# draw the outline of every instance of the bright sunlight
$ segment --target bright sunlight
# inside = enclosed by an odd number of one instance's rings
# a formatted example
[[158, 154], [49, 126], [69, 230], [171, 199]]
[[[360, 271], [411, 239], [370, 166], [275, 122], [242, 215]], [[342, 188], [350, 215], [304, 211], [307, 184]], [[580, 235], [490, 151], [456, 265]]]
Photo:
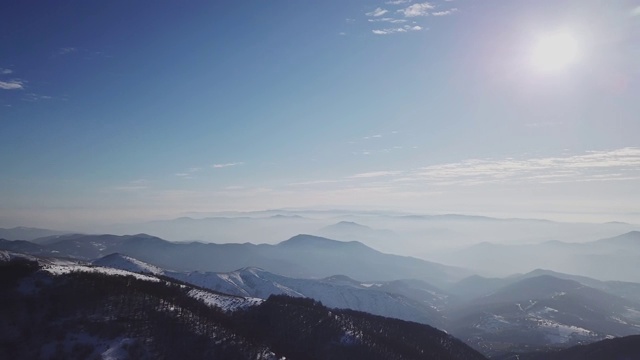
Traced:
[[578, 43], [570, 32], [554, 32], [556, 33], [547, 34], [539, 37], [532, 51], [532, 62], [535, 67], [543, 71], [555, 71], [560, 70], [575, 62], [578, 56]]

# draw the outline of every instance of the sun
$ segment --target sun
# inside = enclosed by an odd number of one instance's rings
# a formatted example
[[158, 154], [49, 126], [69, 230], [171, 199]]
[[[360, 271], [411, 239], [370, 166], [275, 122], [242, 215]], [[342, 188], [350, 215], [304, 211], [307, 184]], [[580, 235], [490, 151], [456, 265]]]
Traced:
[[565, 68], [569, 65], [576, 62], [578, 55], [578, 43], [572, 34], [565, 31], [547, 34], [539, 37], [532, 50], [532, 64], [538, 69], [542, 71], [556, 71]]

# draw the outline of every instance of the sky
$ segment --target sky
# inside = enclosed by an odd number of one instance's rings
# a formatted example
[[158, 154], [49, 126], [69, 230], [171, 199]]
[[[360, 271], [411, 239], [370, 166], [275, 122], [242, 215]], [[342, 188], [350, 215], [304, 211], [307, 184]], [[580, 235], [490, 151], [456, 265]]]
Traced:
[[375, 209], [431, 214], [451, 213], [544, 218], [571, 221], [640, 221], [640, 2], [627, 0], [438, 0], [426, 2], [405, 0], [241, 1], [6, 1], [0, 14], [0, 226], [35, 226], [70, 229], [78, 226], [179, 217], [183, 214], [286, 208]]

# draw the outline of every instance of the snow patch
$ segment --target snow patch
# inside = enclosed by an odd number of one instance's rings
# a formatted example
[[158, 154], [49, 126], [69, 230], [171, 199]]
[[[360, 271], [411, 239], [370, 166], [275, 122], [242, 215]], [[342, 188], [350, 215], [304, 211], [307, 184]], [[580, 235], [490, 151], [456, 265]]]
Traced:
[[128, 352], [127, 353], [126, 347], [134, 343], [134, 340], [129, 338], [123, 338], [110, 344], [109, 348], [101, 354], [102, 360], [112, 360], [129, 359]]
[[114, 276], [132, 276], [137, 279], [142, 280], [156, 282], [160, 281], [158, 278], [118, 269], [103, 267], [82, 265], [75, 263], [62, 265], [53, 263], [51, 264], [42, 264], [42, 270], [56, 276], [60, 275], [64, 275], [75, 272], [99, 273]]
[[92, 262], [96, 265], [134, 272], [151, 274], [156, 275], [160, 275], [164, 274], [164, 270], [159, 267], [149, 264], [129, 256], [118, 254], [112, 254]]
[[216, 294], [197, 289], [193, 289], [188, 292], [189, 296], [204, 302], [208, 305], [217, 307], [225, 311], [232, 312], [261, 304], [263, 301], [262, 299], [246, 297], [239, 297]]

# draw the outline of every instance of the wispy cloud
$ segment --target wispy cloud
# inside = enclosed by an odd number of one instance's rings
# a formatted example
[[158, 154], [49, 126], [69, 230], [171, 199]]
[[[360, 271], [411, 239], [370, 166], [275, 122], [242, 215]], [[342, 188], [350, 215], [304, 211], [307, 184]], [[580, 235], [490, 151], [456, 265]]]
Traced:
[[374, 139], [381, 138], [384, 136], [380, 134], [375, 134], [377, 135], [366, 136], [362, 138], [366, 140], [370, 139]]
[[120, 191], [128, 191], [126, 192], [143, 190], [148, 188], [149, 181], [145, 179], [136, 179], [138, 180], [133, 180], [128, 183], [124, 185], [114, 187], [113, 190]]
[[403, 9], [397, 11], [401, 13], [406, 17], [412, 17], [425, 16], [429, 15], [429, 11], [435, 8], [435, 6], [428, 2], [423, 3], [419, 3], [411, 5]]
[[23, 100], [33, 102], [43, 100], [49, 100], [53, 99], [53, 97], [48, 95], [44, 95], [33, 93], [27, 93], [23, 98]]
[[339, 180], [337, 179], [335, 180], [317, 180], [305, 181], [289, 183], [288, 185], [293, 186], [301, 186], [312, 185], [325, 184], [329, 184], [343, 182], [343, 180]]
[[332, 180], [307, 181], [296, 185], [324, 185], [334, 184], [339, 188], [344, 186], [359, 185], [383, 186], [393, 188], [399, 191], [409, 189], [421, 189], [437, 187], [465, 187], [491, 184], [512, 185], [596, 182], [640, 180], [640, 148], [630, 147], [604, 151], [592, 151], [577, 155], [520, 159], [511, 158], [497, 159], [469, 159], [451, 163], [437, 164], [406, 170], [396, 170], [374, 171], [355, 174]]
[[221, 163], [212, 165], [212, 167], [217, 169], [218, 168], [223, 168], [236, 166], [244, 164], [243, 162], [236, 162], [232, 163]]
[[360, 173], [358, 174], [352, 175], [347, 177], [347, 179], [354, 179], [371, 178], [388, 177], [397, 175], [402, 173], [399, 171], [375, 171], [373, 172]]
[[373, 17], [378, 17], [383, 15], [387, 13], [389, 11], [387, 10], [379, 7], [374, 10], [370, 12], [365, 13], [365, 15]]
[[527, 159], [522, 160], [512, 159], [495, 160], [471, 159], [456, 163], [434, 165], [422, 168], [416, 174], [415, 180], [427, 181], [442, 185], [474, 185], [486, 183], [514, 183], [531, 182], [548, 183], [594, 181], [619, 180], [640, 179], [640, 148], [624, 148], [610, 151], [592, 151], [581, 155]]
[[187, 171], [176, 173], [175, 176], [185, 179], [192, 179], [195, 177], [194, 175], [204, 169], [201, 167], [192, 167], [187, 170]]
[[20, 90], [24, 89], [23, 84], [23, 82], [19, 80], [11, 80], [9, 81], [0, 81], [0, 89], [7, 90]]
[[398, 23], [404, 23], [408, 21], [409, 20], [403, 19], [398, 19], [387, 17], [383, 18], [376, 18], [368, 19], [369, 22], [379, 22]]
[[391, 1], [387, 1], [386, 4], [393, 5], [398, 5], [408, 3], [412, 0], [393, 0]]
[[394, 28], [376, 29], [372, 30], [372, 33], [378, 35], [387, 35], [397, 33], [406, 33], [412, 31], [419, 31], [423, 29], [421, 26], [416, 26], [418, 25], [412, 26], [406, 25], [403, 27]]
[[[12, 80], [4, 81], [0, 81], [0, 89], [7, 90], [20, 90], [24, 89], [24, 83], [22, 80], [16, 79], [10, 79]], [[13, 73], [13, 70], [10, 69], [0, 68], [0, 75], [9, 75]]]
[[77, 48], [73, 47], [62, 47], [57, 50], [56, 55], [61, 56], [77, 52], [78, 50]]
[[435, 16], [445, 16], [450, 15], [458, 11], [458, 9], [456, 8], [451, 8], [451, 9], [444, 11], [433, 12], [432, 15]]

